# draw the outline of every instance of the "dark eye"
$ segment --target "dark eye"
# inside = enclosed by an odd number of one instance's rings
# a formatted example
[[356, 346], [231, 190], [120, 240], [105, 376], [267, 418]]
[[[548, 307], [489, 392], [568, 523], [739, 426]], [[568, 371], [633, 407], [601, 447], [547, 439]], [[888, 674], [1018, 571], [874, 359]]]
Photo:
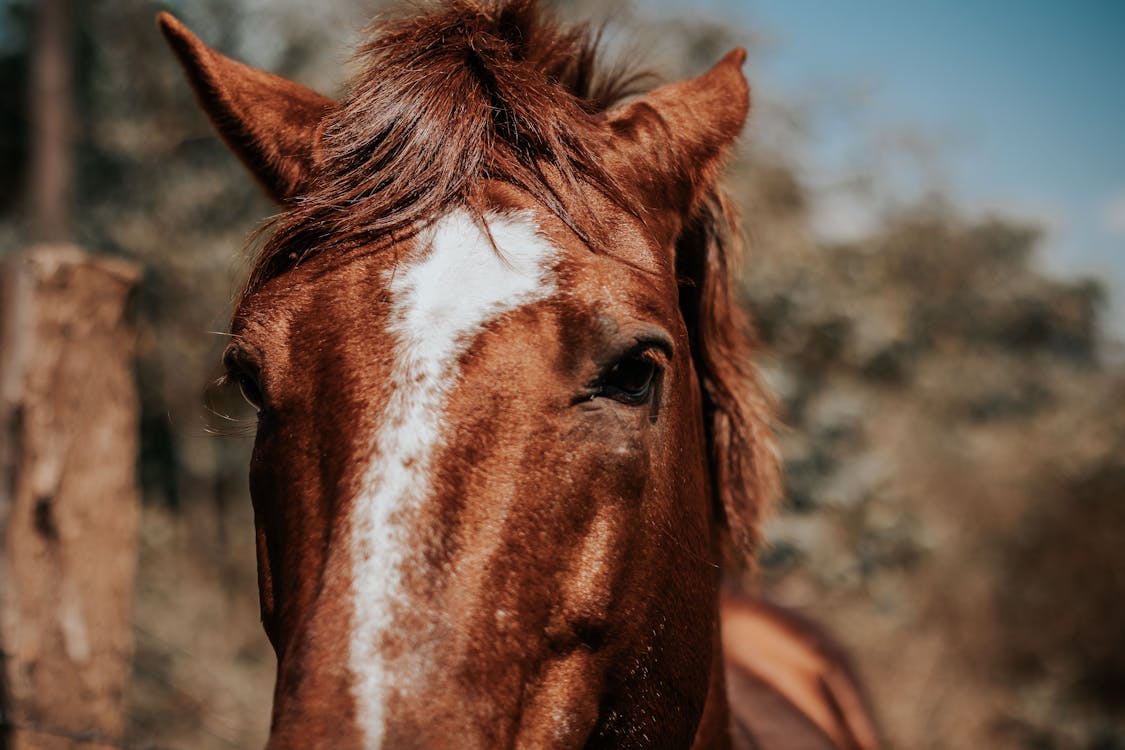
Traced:
[[262, 410], [263, 399], [260, 387], [256, 379], [247, 373], [241, 371], [234, 374], [233, 378], [236, 382], [243, 397], [255, 410], [260, 411]]
[[650, 398], [659, 368], [656, 362], [643, 354], [632, 354], [615, 364], [604, 376], [597, 389], [596, 396], [610, 398], [626, 404], [634, 405], [646, 402]]
[[223, 354], [223, 365], [226, 372], [226, 381], [237, 385], [244, 399], [257, 411], [262, 412], [265, 401], [258, 374], [259, 370], [259, 359], [232, 343]]

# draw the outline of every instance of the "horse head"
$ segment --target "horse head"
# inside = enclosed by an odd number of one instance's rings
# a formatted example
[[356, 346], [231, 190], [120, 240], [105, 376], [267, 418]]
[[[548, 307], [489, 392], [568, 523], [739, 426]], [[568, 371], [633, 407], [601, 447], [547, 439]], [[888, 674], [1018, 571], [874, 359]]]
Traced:
[[363, 49], [365, 67], [339, 102], [215, 53], [167, 14], [159, 22], [218, 132], [283, 208], [236, 304], [224, 366], [259, 413], [251, 471], [263, 623], [279, 659], [269, 747], [685, 747], [722, 742], [723, 696], [717, 601], [722, 550], [752, 546], [758, 509], [776, 484], [766, 402], [754, 379], [729, 285], [735, 233], [715, 178], [749, 111], [739, 49], [704, 74], [621, 102], [623, 80], [599, 84], [589, 32], [558, 27], [523, 0], [487, 5], [458, 0], [423, 15], [386, 20]]

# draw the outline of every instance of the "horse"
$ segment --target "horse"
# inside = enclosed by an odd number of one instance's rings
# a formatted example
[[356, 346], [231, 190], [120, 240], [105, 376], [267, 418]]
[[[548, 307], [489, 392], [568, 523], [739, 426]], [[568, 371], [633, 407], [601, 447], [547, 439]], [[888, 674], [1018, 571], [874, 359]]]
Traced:
[[278, 658], [269, 748], [871, 748], [876, 742], [859, 684], [827, 642], [784, 611], [721, 590], [723, 566], [740, 565], [757, 545], [759, 515], [779, 491], [769, 400], [751, 364], [746, 322], [731, 289], [739, 230], [716, 178], [750, 110], [743, 50], [735, 49], [702, 76], [640, 92], [637, 77], [603, 74], [593, 30], [556, 23], [531, 0], [449, 0], [383, 18], [360, 51], [362, 69], [340, 101], [216, 53], [166, 12], [157, 21], [216, 131], [283, 210], [273, 221], [236, 303], [222, 365], [258, 414], [250, 472], [262, 623]]

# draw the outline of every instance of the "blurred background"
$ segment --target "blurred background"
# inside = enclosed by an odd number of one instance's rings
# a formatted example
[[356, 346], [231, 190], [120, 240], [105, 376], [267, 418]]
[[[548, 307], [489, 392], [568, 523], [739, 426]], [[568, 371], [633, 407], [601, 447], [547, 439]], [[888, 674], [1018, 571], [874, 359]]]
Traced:
[[[759, 584], [769, 595], [825, 624], [849, 650], [868, 684], [891, 748], [1125, 749], [1125, 204], [1125, 4], [1106, 2], [792, 3], [737, 0], [555, 0], [563, 18], [606, 20], [610, 53], [632, 55], [668, 79], [701, 72], [733, 45], [746, 45], [755, 103], [750, 125], [726, 178], [750, 238], [739, 289], [760, 335], [759, 364], [778, 397], [787, 496], [768, 526]], [[379, 2], [272, 0], [87, 0], [70, 4], [64, 39], [72, 78], [68, 235], [89, 252], [132, 260], [143, 269], [133, 312], [138, 330], [140, 541], [126, 738], [127, 747], [226, 748], [261, 745], [268, 725], [274, 658], [259, 625], [251, 514], [245, 483], [253, 423], [233, 399], [213, 388], [231, 300], [247, 267], [246, 239], [275, 210], [214, 136], [153, 24], [155, 11], [170, 9], [212, 47], [330, 94], [342, 91], [353, 47]], [[35, 47], [36, 0], [0, 0], [0, 255], [16, 254], [43, 233], [28, 208], [32, 142], [28, 74]]]

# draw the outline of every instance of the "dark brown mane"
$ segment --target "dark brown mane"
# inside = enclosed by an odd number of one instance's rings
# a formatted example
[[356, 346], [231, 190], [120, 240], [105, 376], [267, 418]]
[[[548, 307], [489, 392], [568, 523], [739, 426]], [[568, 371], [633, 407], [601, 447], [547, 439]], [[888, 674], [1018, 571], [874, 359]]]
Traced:
[[728, 532], [727, 561], [737, 566], [754, 564], [753, 554], [758, 548], [760, 519], [769, 511], [781, 492], [780, 468], [772, 428], [774, 407], [753, 363], [753, 332], [751, 322], [734, 293], [735, 265], [744, 255], [737, 215], [724, 194], [716, 188], [707, 195], [676, 243], [676, 269], [680, 282], [680, 308], [690, 337], [693, 359], [700, 383], [716, 514], [725, 521]]
[[624, 207], [634, 210], [629, 199], [595, 158], [599, 139], [594, 125], [599, 114], [635, 90], [642, 76], [619, 71], [602, 72], [598, 58], [599, 33], [586, 25], [564, 28], [540, 12], [536, 0], [443, 0], [424, 12], [386, 18], [371, 27], [372, 39], [359, 50], [363, 68], [338, 109], [325, 120], [318, 145], [318, 165], [306, 191], [275, 221], [246, 287], [250, 291], [313, 252], [365, 244], [412, 231], [453, 205], [473, 206], [475, 187], [485, 178], [509, 182], [527, 191], [585, 238], [582, 223], [561, 201], [556, 185], [592, 184]]

